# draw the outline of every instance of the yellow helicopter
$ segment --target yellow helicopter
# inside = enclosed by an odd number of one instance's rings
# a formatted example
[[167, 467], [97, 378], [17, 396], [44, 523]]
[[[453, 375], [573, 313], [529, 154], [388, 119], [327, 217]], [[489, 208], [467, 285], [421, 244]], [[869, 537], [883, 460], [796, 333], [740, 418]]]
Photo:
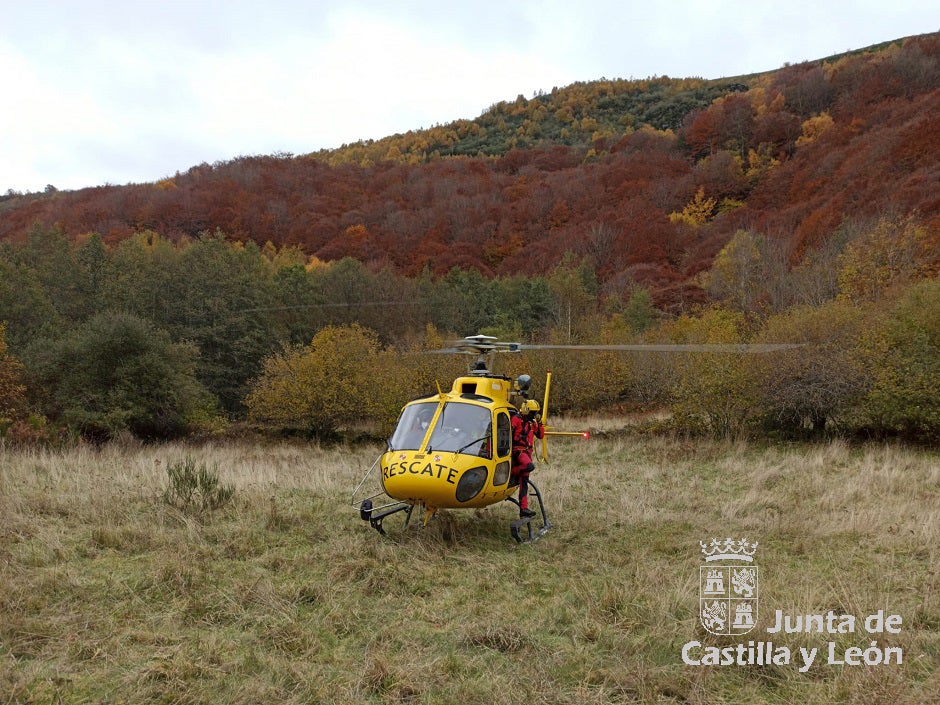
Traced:
[[[505, 500], [521, 506], [514, 496], [520, 483], [512, 472], [513, 448], [512, 416], [522, 413], [540, 413], [546, 435], [590, 436], [587, 432], [553, 431], [546, 425], [552, 374], [547, 372], [542, 405], [530, 398], [531, 378], [523, 374], [514, 380], [491, 371], [486, 358], [500, 352], [519, 352], [525, 349], [620, 350], [667, 352], [762, 352], [795, 346], [787, 344], [741, 345], [530, 345], [502, 342], [491, 336], [474, 335], [457, 342], [453, 348], [437, 352], [460, 352], [478, 355], [468, 375], [456, 378], [450, 390], [409, 401], [403, 408], [385, 452], [374, 462], [353, 492], [352, 505], [360, 511], [360, 517], [384, 536], [383, 520], [404, 511], [406, 528], [416, 506], [425, 508], [425, 526], [438, 509], [485, 507]], [[538, 487], [529, 479], [528, 488], [538, 510], [510, 523], [510, 534], [518, 542], [536, 540], [552, 528]], [[381, 491], [364, 497], [360, 496], [367, 481], [378, 471]], [[544, 436], [537, 456], [540, 461], [547, 461], [547, 444]], [[379, 497], [390, 501], [377, 506]]]
[[[520, 481], [512, 473], [513, 434], [511, 416], [521, 413], [539, 414], [544, 427], [548, 414], [551, 373], [547, 373], [542, 404], [530, 398], [531, 378], [525, 374], [514, 379], [489, 371], [486, 357], [495, 352], [517, 352], [528, 346], [501, 342], [489, 335], [469, 336], [447, 351], [476, 353], [478, 359], [466, 376], [457, 377], [450, 390], [410, 401], [402, 410], [386, 451], [371, 467], [353, 494], [353, 505], [359, 509], [361, 518], [384, 535], [383, 520], [394, 514], [405, 512], [407, 525], [416, 506], [425, 508], [425, 525], [439, 508], [479, 508], [507, 500], [519, 504], [514, 497]], [[528, 488], [538, 509], [533, 516], [522, 517], [510, 525], [511, 535], [518, 541], [523, 541], [522, 528], [527, 530], [526, 540], [535, 540], [550, 529], [551, 525], [538, 487], [529, 479]], [[369, 476], [378, 469], [383, 492], [359, 500], [358, 495]], [[574, 435], [588, 437], [589, 433], [552, 431], [546, 426], [545, 435]], [[547, 461], [547, 444], [543, 436], [538, 459]], [[374, 501], [384, 494], [393, 501], [382, 506], [375, 506]]]

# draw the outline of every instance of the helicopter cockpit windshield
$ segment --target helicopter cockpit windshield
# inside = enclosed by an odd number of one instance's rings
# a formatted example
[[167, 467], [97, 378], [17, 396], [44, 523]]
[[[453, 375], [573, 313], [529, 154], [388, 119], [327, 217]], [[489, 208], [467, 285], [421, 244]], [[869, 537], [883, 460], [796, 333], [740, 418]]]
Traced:
[[409, 405], [403, 410], [395, 431], [389, 442], [389, 450], [395, 451], [400, 450], [421, 450], [423, 441], [427, 434], [428, 429], [439, 404], [435, 402], [428, 402]]
[[491, 458], [492, 415], [488, 408], [468, 403], [450, 402], [445, 404], [439, 415], [428, 442], [424, 444], [430, 424], [439, 406], [437, 402], [423, 402], [409, 405], [403, 411], [388, 446], [390, 451], [417, 450], [457, 452]]
[[457, 402], [450, 402], [444, 405], [428, 443], [428, 451], [449, 451], [486, 457], [490, 456], [492, 428], [492, 420], [491, 411], [487, 408], [472, 404]]

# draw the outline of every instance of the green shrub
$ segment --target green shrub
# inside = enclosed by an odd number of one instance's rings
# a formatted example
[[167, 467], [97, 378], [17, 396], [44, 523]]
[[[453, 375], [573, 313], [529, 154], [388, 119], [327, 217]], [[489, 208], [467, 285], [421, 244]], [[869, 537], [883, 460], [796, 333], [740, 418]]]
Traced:
[[234, 497], [234, 487], [220, 483], [217, 468], [210, 469], [203, 463], [197, 464], [194, 458], [188, 457], [182, 460], [172, 463], [167, 467], [169, 483], [164, 492], [164, 500], [169, 504], [184, 512], [197, 515], [216, 510], [228, 503]]
[[940, 438], [940, 278], [915, 283], [905, 291], [888, 315], [869, 330], [866, 345], [873, 370], [874, 383], [864, 404], [874, 428], [884, 433], [896, 433], [907, 439], [936, 443]]
[[213, 409], [213, 400], [195, 378], [195, 362], [199, 353], [190, 343], [173, 343], [168, 333], [142, 318], [122, 312], [108, 312], [97, 315], [62, 335], [35, 342], [32, 358], [33, 387], [40, 393], [41, 411], [53, 422], [63, 424], [91, 439], [107, 440], [126, 430], [141, 438], [166, 438], [181, 435], [187, 431], [189, 416]]

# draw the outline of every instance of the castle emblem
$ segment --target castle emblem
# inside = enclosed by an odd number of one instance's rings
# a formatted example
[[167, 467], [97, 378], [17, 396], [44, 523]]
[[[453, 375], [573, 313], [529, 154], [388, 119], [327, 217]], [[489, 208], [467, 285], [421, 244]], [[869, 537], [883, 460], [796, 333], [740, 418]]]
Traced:
[[706, 565], [700, 566], [700, 621], [707, 631], [716, 635], [736, 636], [746, 634], [755, 627], [758, 611], [758, 568], [753, 562], [758, 543], [750, 543], [745, 539], [737, 540], [727, 539], [714, 539], [708, 544], [700, 542]]

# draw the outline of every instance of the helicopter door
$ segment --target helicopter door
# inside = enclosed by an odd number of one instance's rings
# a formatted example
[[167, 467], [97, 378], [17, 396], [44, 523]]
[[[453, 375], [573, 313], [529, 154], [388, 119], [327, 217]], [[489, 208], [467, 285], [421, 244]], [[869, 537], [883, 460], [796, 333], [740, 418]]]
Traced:
[[501, 411], [497, 414], [496, 425], [496, 459], [499, 460], [495, 469], [493, 481], [493, 485], [503, 485], [508, 481], [510, 472], [510, 462], [508, 458], [511, 454], [512, 446], [512, 433], [510, 417], [506, 412]]

